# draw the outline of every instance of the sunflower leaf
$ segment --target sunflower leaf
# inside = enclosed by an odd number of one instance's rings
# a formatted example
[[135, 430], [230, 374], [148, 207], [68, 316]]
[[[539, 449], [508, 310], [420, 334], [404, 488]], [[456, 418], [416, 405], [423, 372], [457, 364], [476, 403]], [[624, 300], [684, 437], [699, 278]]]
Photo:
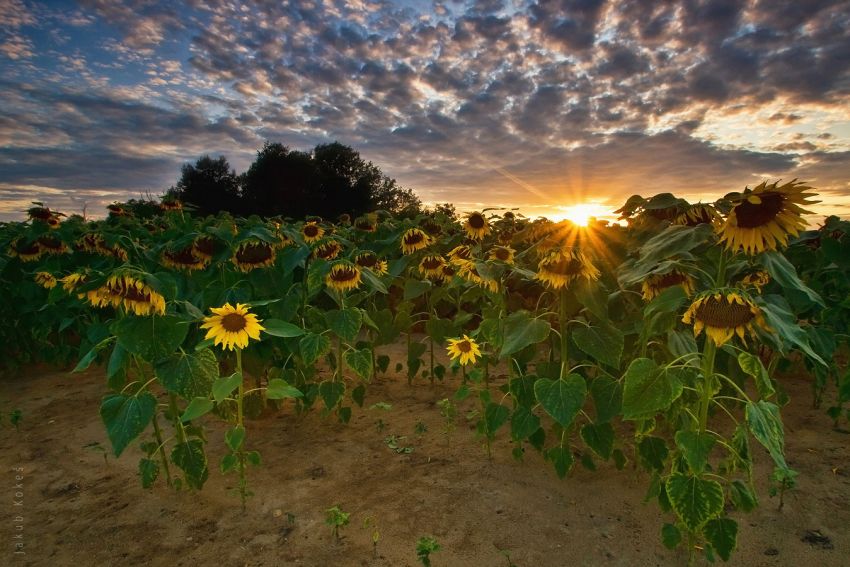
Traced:
[[221, 377], [213, 383], [212, 388], [213, 397], [217, 403], [220, 403], [226, 399], [242, 382], [243, 377], [241, 373], [236, 372], [227, 377]]
[[273, 336], [285, 338], [298, 337], [304, 335], [306, 331], [294, 324], [276, 319], [265, 319], [261, 324], [265, 328], [264, 332]]
[[765, 251], [759, 258], [762, 264], [773, 279], [777, 281], [783, 288], [796, 290], [802, 292], [810, 301], [819, 305], [825, 307], [823, 299], [813, 290], [804, 284], [799, 278], [795, 268], [787, 259], [784, 255], [776, 251]]
[[123, 394], [109, 394], [103, 398], [100, 410], [100, 415], [105, 426], [116, 457], [118, 457], [129, 444], [140, 435], [151, 421], [156, 409], [156, 398], [148, 391], [135, 396]]

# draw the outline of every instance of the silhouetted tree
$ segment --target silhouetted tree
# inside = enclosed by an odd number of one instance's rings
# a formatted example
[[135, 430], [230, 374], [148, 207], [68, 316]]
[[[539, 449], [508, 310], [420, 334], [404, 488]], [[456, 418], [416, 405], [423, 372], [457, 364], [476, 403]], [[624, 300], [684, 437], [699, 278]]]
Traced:
[[175, 188], [175, 195], [184, 202], [193, 204], [201, 214], [216, 214], [221, 211], [242, 212], [240, 205], [239, 178], [223, 155], [214, 160], [208, 155], [204, 155], [194, 164], [185, 164], [181, 170], [181, 177]]
[[365, 162], [355, 150], [337, 142], [331, 144], [317, 145], [314, 150], [313, 158], [319, 184], [321, 209], [313, 212], [334, 219], [341, 214], [346, 213], [357, 216], [370, 210], [371, 196], [380, 180], [381, 174], [380, 170], [372, 164]]
[[385, 210], [397, 214], [402, 214], [414, 216], [422, 211], [422, 205], [421, 201], [411, 189], [400, 187], [395, 179], [390, 178], [382, 174], [379, 182], [376, 188], [372, 193], [372, 209], [376, 209]]
[[318, 182], [312, 156], [308, 153], [290, 150], [282, 144], [266, 142], [261, 150], [257, 152], [257, 157], [243, 177], [242, 193], [247, 213], [266, 216], [281, 215], [297, 218], [302, 218], [308, 214], [320, 214], [313, 208], [320, 200], [317, 192]]

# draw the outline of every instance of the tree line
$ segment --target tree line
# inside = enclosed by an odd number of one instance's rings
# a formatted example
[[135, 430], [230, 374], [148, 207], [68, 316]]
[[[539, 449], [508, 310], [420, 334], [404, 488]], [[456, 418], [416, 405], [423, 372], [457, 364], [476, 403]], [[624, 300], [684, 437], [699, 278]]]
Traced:
[[350, 147], [337, 142], [317, 145], [312, 151], [298, 151], [281, 144], [266, 142], [247, 171], [238, 175], [224, 156], [213, 158], [205, 154], [193, 164], [187, 163], [182, 167], [180, 180], [165, 194], [192, 206], [202, 215], [213, 214], [225, 211], [238, 215], [282, 216], [297, 219], [312, 215], [328, 218], [336, 218], [344, 214], [356, 216], [375, 210], [384, 210], [397, 214], [417, 214], [422, 208], [422, 202], [411, 189], [401, 187], [395, 180], [386, 175], [375, 165], [362, 159], [359, 153]]

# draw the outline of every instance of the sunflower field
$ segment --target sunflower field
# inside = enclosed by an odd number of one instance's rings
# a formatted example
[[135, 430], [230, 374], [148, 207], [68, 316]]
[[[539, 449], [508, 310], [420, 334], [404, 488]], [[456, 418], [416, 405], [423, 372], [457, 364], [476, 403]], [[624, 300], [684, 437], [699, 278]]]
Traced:
[[[624, 224], [552, 222], [501, 210], [476, 211], [457, 219], [439, 213], [400, 219], [380, 211], [355, 219], [195, 217], [177, 201], [163, 201], [159, 215], [138, 219], [116, 203], [101, 222], [65, 216], [37, 202], [29, 211], [29, 221], [0, 225], [0, 287], [4, 296], [0, 336], [6, 373], [33, 362], [74, 365], [77, 372], [99, 363], [107, 375], [100, 413], [114, 456], [137, 459], [141, 484], [200, 491], [213, 469], [236, 477], [242, 506], [251, 505], [251, 467], [262, 466], [262, 456], [251, 448], [251, 420], [263, 414], [317, 412], [346, 424], [364, 404], [372, 380], [392, 364], [381, 348], [401, 341], [408, 356], [395, 370], [406, 374], [409, 387], [438, 382], [453, 384], [454, 399], [478, 406], [476, 430], [490, 454], [493, 439], [509, 439], [518, 460], [528, 448], [540, 452], [560, 478], [576, 466], [644, 469], [647, 493], [666, 519], [656, 529], [665, 546], [728, 561], [738, 544], [738, 515], [758, 506], [752, 471], [754, 451], [767, 451], [775, 467], [771, 480], [782, 490], [793, 487], [796, 472], [786, 463], [781, 408], [788, 401], [776, 371], [797, 364], [813, 375], [813, 404], [820, 404], [826, 388], [838, 388], [837, 403], [824, 411], [837, 422], [849, 419], [850, 379], [835, 353], [846, 346], [850, 312], [850, 240], [847, 222], [833, 217], [816, 230], [807, 230], [802, 216], [815, 195], [812, 187], [796, 181], [761, 185], [706, 203], [691, 204], [670, 194], [630, 198], [619, 211]], [[226, 423], [226, 452], [219, 462], [208, 463], [206, 427], [214, 420]]]

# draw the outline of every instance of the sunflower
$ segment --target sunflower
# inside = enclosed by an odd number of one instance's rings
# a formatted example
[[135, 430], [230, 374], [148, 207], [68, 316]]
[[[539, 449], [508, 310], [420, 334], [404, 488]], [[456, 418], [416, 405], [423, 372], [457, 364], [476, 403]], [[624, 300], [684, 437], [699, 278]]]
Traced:
[[7, 252], [10, 257], [17, 257], [23, 262], [37, 261], [44, 252], [37, 241], [26, 243], [20, 238], [12, 242], [11, 242]]
[[503, 246], [508, 246], [512, 244], [515, 233], [513, 229], [505, 229], [500, 231], [497, 238], [499, 243]]
[[704, 328], [707, 335], [720, 347], [736, 334], [745, 342], [745, 332], [754, 333], [753, 323], [767, 330], [767, 325], [759, 307], [755, 305], [749, 295], [740, 290], [728, 289], [700, 294], [694, 301], [684, 315], [682, 321], [687, 324], [694, 324], [694, 335], [698, 336]]
[[247, 272], [257, 268], [269, 266], [274, 263], [276, 256], [276, 252], [274, 246], [266, 242], [258, 240], [248, 240], [240, 244], [237, 248], [232, 258], [233, 263], [237, 266], [240, 271]]
[[480, 274], [473, 262], [469, 262], [459, 268], [458, 275], [467, 281], [490, 291], [497, 294], [499, 290], [499, 282], [494, 279], [485, 277]]
[[320, 240], [323, 236], [325, 232], [323, 228], [314, 222], [309, 222], [304, 224], [301, 230], [301, 233], [305, 243], [312, 243]]
[[488, 256], [490, 260], [496, 260], [510, 265], [514, 264], [514, 256], [515, 252], [512, 248], [504, 246], [494, 246], [489, 252]]
[[338, 216], [338, 224], [346, 226], [349, 226], [351, 223], [351, 218], [349, 214], [345, 213], [342, 214]]
[[47, 235], [43, 235], [38, 238], [37, 242], [41, 250], [45, 253], [51, 255], [61, 255], [69, 253], [70, 251], [69, 247], [63, 242], [57, 238]]
[[41, 221], [46, 222], [55, 215], [49, 208], [41, 206], [36, 206], [28, 209], [27, 214], [31, 220], [37, 220]]
[[436, 237], [441, 235], [443, 230], [441, 225], [432, 218], [426, 217], [420, 221], [420, 226], [429, 236]]
[[472, 251], [470, 247], [465, 245], [459, 245], [448, 252], [449, 262], [458, 267], [462, 267], [473, 261]]
[[128, 216], [128, 214], [118, 203], [114, 203], [107, 206], [109, 212], [109, 216], [111, 217]]
[[446, 263], [442, 256], [438, 255], [426, 255], [420, 262], [418, 267], [420, 274], [426, 277], [438, 278], [442, 279], [442, 268]]
[[246, 348], [250, 339], [260, 340], [260, 331], [266, 330], [260, 323], [255, 314], [248, 313], [249, 306], [237, 303], [234, 308], [230, 303], [226, 303], [223, 307], [209, 309], [214, 314], [204, 318], [204, 322], [201, 326], [202, 329], [208, 329], [205, 339], [214, 339], [214, 345], [222, 344], [223, 349]]
[[349, 290], [355, 289], [361, 284], [361, 270], [358, 266], [347, 261], [338, 261], [333, 264], [329, 273], [326, 275], [325, 282], [327, 286], [338, 291], [343, 292]]
[[128, 272], [121, 272], [110, 275], [104, 285], [86, 294], [90, 302], [97, 307], [104, 307], [108, 306], [117, 307], [122, 306], [125, 310], [138, 316], [163, 315], [166, 309], [164, 297], [141, 280], [139, 276]]
[[470, 239], [477, 240], [483, 239], [486, 235], [490, 234], [491, 230], [487, 220], [482, 213], [476, 211], [469, 214], [467, 217], [463, 227], [466, 233]]
[[[71, 293], [86, 282], [87, 278], [85, 274], [77, 273], [71, 273], [59, 280], [62, 284], [63, 290], [69, 293]], [[80, 298], [85, 297], [81, 295]]]
[[359, 267], [369, 269], [375, 274], [380, 276], [388, 273], [388, 265], [386, 260], [379, 260], [377, 256], [371, 251], [366, 251], [359, 254], [355, 257], [355, 264]]
[[780, 246], [787, 246], [789, 235], [796, 236], [806, 225], [801, 215], [810, 212], [803, 209], [800, 205], [808, 205], [818, 202], [806, 200], [815, 193], [806, 193], [811, 187], [795, 180], [780, 186], [776, 182], [770, 185], [763, 182], [752, 190], [747, 189], [742, 193], [729, 198], [734, 204], [719, 232], [721, 242], [725, 242], [727, 248], [736, 251], [742, 248], [745, 253], [752, 255], [767, 250], [775, 250]]
[[354, 221], [354, 225], [357, 230], [370, 233], [377, 231], [377, 215], [373, 214], [369, 214], [362, 217], [359, 217]]
[[589, 280], [595, 280], [599, 278], [600, 272], [582, 252], [574, 249], [561, 249], [549, 253], [539, 262], [538, 267], [537, 279], [555, 289], [559, 289], [581, 278]]
[[431, 238], [424, 232], [420, 229], [416, 228], [410, 228], [402, 235], [401, 242], [401, 249], [403, 254], [411, 254], [417, 251], [425, 248], [431, 244]]
[[79, 250], [94, 253], [98, 253], [98, 249], [103, 246], [105, 246], [105, 242], [102, 236], [96, 233], [86, 233], [75, 242], [75, 248]]
[[164, 211], [177, 211], [182, 210], [183, 207], [182, 202], [176, 199], [168, 198], [170, 199], [163, 199], [160, 204], [161, 209]]
[[198, 258], [209, 261], [219, 249], [216, 242], [212, 237], [206, 236], [200, 236], [195, 239], [192, 245], [193, 252]]
[[447, 349], [448, 354], [453, 361], [458, 360], [461, 365], [465, 365], [470, 363], [474, 364], [477, 357], [481, 356], [480, 348], [475, 340], [464, 334], [462, 338], [454, 339], [448, 339], [449, 344]]
[[59, 216], [55, 215], [47, 219], [46, 223], [50, 229], [57, 229], [60, 227], [61, 223]]
[[161, 258], [161, 263], [167, 267], [178, 270], [184, 270], [189, 272], [206, 268], [209, 262], [207, 258], [200, 257], [196, 254], [192, 245], [190, 245], [178, 250], [163, 250]]
[[740, 285], [745, 288], [750, 287], [754, 287], [759, 293], [762, 287], [766, 285], [770, 282], [770, 276], [765, 270], [759, 270], [752, 273], [748, 274], [740, 281]]
[[48, 272], [39, 271], [35, 274], [34, 278], [35, 282], [41, 286], [46, 289], [53, 289], [58, 284], [57, 279], [53, 275]]
[[721, 221], [720, 215], [714, 206], [710, 204], [698, 203], [688, 206], [687, 209], [672, 220], [672, 224], [690, 226], [696, 226], [700, 224], [715, 224]]
[[317, 245], [313, 252], [313, 258], [320, 258], [326, 260], [333, 260], [339, 255], [342, 250], [342, 246], [337, 240], [329, 239]]
[[442, 269], [442, 279], [447, 280], [452, 278], [456, 275], [456, 271], [451, 265], [445, 264]]
[[659, 295], [666, 289], [677, 285], [681, 285], [687, 296], [691, 296], [694, 292], [694, 280], [690, 275], [674, 269], [672, 271], [662, 274], [651, 274], [642, 282], [642, 289], [643, 297], [646, 301], [650, 301]]

